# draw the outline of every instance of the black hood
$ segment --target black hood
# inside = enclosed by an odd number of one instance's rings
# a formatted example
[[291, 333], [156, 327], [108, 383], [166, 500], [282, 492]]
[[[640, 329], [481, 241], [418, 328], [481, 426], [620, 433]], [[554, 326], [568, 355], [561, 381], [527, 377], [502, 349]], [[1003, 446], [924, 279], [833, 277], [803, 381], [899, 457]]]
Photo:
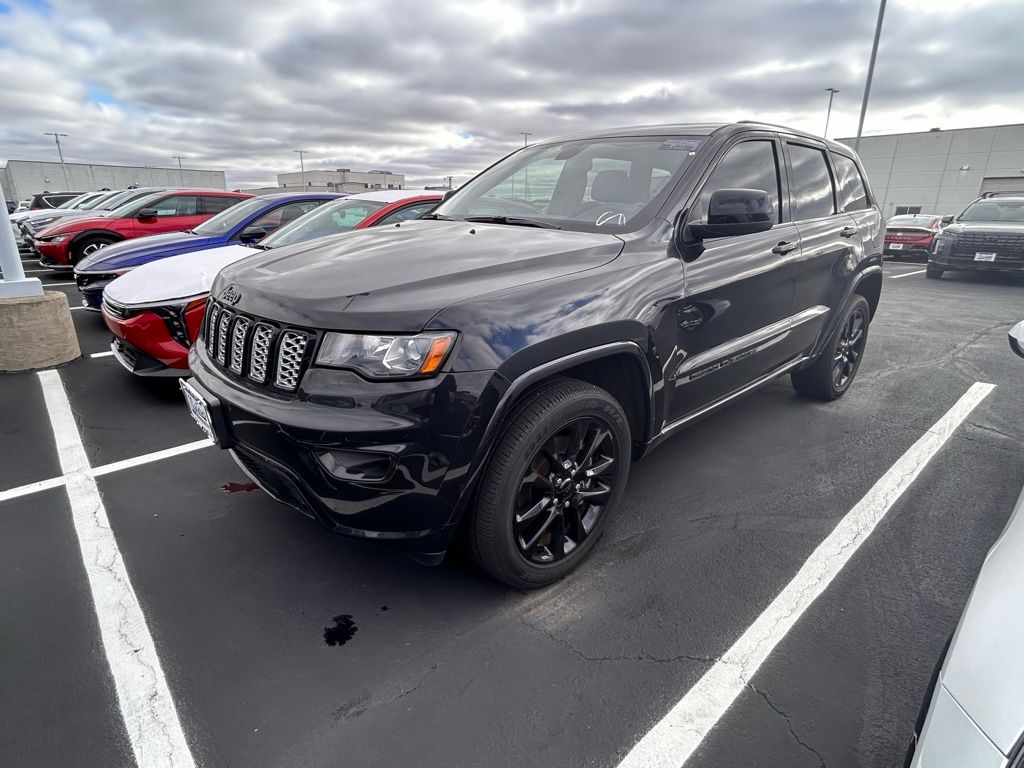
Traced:
[[955, 222], [942, 229], [941, 233], [946, 235], [971, 234], [1016, 235], [1024, 235], [1024, 223], [1004, 222], [992, 222], [978, 221], [976, 222]]
[[212, 294], [215, 299], [231, 285], [241, 297], [235, 306], [239, 311], [284, 323], [314, 328], [360, 331], [418, 331], [444, 306], [489, 293], [597, 267], [617, 257], [624, 244], [617, 236], [517, 226], [424, 220], [358, 231], [267, 251], [226, 267], [216, 279]]

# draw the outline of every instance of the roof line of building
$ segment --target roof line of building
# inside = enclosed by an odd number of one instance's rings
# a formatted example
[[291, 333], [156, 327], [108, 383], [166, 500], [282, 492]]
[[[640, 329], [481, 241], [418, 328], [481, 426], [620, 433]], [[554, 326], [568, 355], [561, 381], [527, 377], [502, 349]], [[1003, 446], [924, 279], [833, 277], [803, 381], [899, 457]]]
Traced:
[[[937, 134], [963, 131], [989, 129], [1009, 127], [1024, 127], [1024, 123], [1011, 123], [1005, 124], [979, 126], [933, 130], [898, 132], [879, 134], [868, 134], [862, 135], [861, 139], [876, 138], [935, 133]], [[839, 138], [833, 140], [841, 142], [851, 142], [856, 140], [856, 136], [855, 137]]]
[[[184, 168], [141, 165], [130, 165], [84, 162], [75, 162], [65, 161], [64, 165], [69, 166], [74, 166], [110, 168], [126, 168], [136, 170], [142, 169], [147, 170], [182, 171], [195, 171], [211, 173], [223, 173], [226, 171], [201, 168]], [[42, 163], [60, 166], [61, 162], [53, 160], [32, 160], [8, 158], [0, 169], [6, 169], [11, 162], [20, 163], [31, 163], [35, 164]]]

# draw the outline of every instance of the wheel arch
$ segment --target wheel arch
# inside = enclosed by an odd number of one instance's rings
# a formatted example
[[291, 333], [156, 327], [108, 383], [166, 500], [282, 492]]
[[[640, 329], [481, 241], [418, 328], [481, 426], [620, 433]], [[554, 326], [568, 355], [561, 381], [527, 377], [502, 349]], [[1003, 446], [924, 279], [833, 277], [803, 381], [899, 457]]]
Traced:
[[859, 294], [867, 300], [871, 311], [871, 318], [873, 319], [880, 299], [883, 275], [881, 266], [873, 265], [860, 271], [854, 284], [852, 293]]
[[110, 230], [104, 229], [89, 229], [75, 234], [68, 243], [67, 250], [69, 257], [75, 248], [85, 240], [92, 238], [99, 238], [107, 240], [111, 243], [122, 241], [126, 239], [124, 236]]

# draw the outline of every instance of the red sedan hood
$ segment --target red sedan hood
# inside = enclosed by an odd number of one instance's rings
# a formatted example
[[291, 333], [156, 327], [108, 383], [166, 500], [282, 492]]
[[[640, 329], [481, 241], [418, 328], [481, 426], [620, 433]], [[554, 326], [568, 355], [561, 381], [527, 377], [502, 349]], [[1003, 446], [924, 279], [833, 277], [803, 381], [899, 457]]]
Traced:
[[65, 221], [58, 221], [52, 226], [42, 230], [35, 236], [40, 239], [60, 234], [77, 232], [89, 229], [106, 229], [110, 227], [111, 222], [117, 220], [106, 217], [89, 217], [75, 218]]

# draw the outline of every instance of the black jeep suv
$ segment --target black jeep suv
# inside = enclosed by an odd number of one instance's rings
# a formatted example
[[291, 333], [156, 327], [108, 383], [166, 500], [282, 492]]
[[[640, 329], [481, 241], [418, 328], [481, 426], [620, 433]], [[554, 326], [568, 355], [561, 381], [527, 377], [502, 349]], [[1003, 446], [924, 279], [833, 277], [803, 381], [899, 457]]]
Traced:
[[1024, 269], [1024, 192], [992, 192], [984, 194], [972, 203], [935, 238], [927, 266], [926, 277], [940, 278], [945, 270], [975, 270], [1021, 273]]
[[631, 461], [700, 417], [786, 372], [804, 395], [830, 400], [845, 394], [858, 369], [881, 288], [882, 222], [859, 163], [847, 147], [784, 128], [743, 122], [729, 125], [671, 125], [600, 131], [525, 147], [479, 174], [423, 219], [318, 240], [249, 257], [223, 270], [215, 281], [202, 332], [189, 357], [193, 378], [182, 386], [196, 421], [272, 496], [315, 517], [335, 532], [401, 545], [423, 562], [440, 561], [461, 521], [477, 561], [496, 578], [520, 588], [538, 587], [562, 576], [588, 555], [623, 495]]

